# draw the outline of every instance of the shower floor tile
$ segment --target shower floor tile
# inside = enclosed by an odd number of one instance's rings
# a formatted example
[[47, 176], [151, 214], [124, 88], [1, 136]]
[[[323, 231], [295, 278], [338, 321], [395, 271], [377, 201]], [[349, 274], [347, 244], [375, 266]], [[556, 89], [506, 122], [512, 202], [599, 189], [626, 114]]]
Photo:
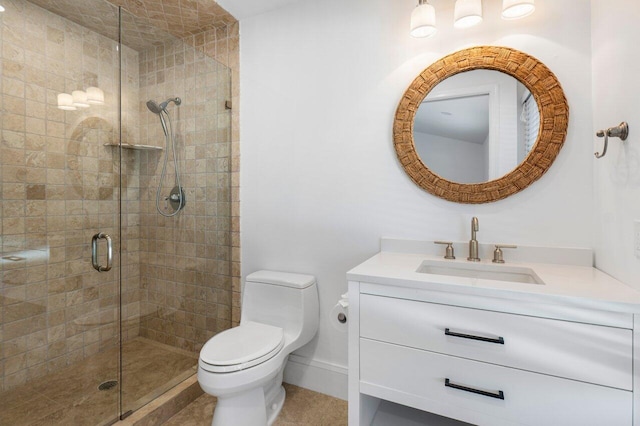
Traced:
[[[119, 385], [104, 391], [99, 391], [98, 386], [105, 381], [118, 379], [118, 347], [95, 355], [77, 363], [16, 388], [0, 394], [0, 425], [85, 425], [90, 426], [110, 423], [117, 418], [119, 411]], [[194, 373], [198, 356], [143, 338], [137, 338], [123, 344], [123, 379], [122, 388], [124, 412], [136, 409], [148, 402]]]

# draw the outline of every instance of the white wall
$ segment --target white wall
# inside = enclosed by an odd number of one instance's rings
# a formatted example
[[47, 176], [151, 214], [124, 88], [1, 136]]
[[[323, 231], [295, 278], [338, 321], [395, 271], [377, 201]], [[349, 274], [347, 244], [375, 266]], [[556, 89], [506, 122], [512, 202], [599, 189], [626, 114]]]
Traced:
[[636, 23], [640, 13], [640, 2], [627, 0], [591, 0], [593, 19], [592, 23], [593, 67], [593, 131], [590, 138], [592, 151], [602, 151], [603, 140], [595, 137], [595, 131], [617, 125], [622, 121], [627, 121], [630, 128], [629, 138], [623, 143], [618, 139], [611, 139], [606, 156], [595, 161], [594, 183], [596, 198], [596, 210], [595, 227], [597, 231], [596, 250], [596, 264], [598, 268], [631, 285], [640, 289], [640, 259], [634, 256], [633, 221], [640, 219], [640, 60], [637, 55], [637, 44], [640, 39], [640, 26]]
[[[493, 179], [499, 178], [512, 171], [518, 164], [517, 148], [519, 117], [517, 113], [519, 103], [517, 95], [518, 87], [522, 85], [514, 78], [507, 74], [491, 70], [473, 70], [475, 71], [457, 74], [442, 81], [430, 92], [429, 96], [438, 96], [454, 90], [460, 91], [480, 87], [494, 87], [496, 93], [491, 94], [498, 99], [490, 99], [490, 123], [491, 129], [489, 137], [490, 142], [489, 149], [489, 176]], [[493, 138], [491, 134], [497, 128], [497, 137]], [[460, 182], [471, 182], [469, 181], [456, 181]], [[497, 108], [492, 107], [497, 104]]]
[[414, 131], [414, 141], [416, 152], [421, 159], [426, 162], [430, 170], [438, 175], [454, 182], [469, 183], [485, 182], [487, 178], [488, 160], [487, 149], [488, 141], [482, 144], [425, 133]]
[[[480, 217], [479, 241], [551, 246], [592, 247], [593, 180], [590, 31], [589, 0], [539, 0], [535, 15], [520, 21], [500, 20], [500, 0], [484, 0], [485, 23], [469, 30], [452, 29], [453, 0], [431, 0], [438, 11], [439, 33], [432, 39], [413, 39], [408, 35], [409, 17], [416, 0], [303, 0], [292, 5], [241, 21], [241, 213], [242, 275], [264, 268], [314, 274], [318, 278], [321, 307], [321, 324], [317, 338], [297, 353], [316, 362], [347, 366], [346, 335], [337, 332], [330, 326], [328, 312], [346, 288], [345, 272], [377, 252], [381, 235], [404, 238], [468, 240], [471, 216]], [[398, 163], [392, 143], [393, 116], [401, 96], [416, 75], [435, 60], [454, 51], [480, 43], [518, 48], [542, 60], [557, 75], [569, 100], [571, 117], [566, 144], [550, 171], [528, 189], [505, 200], [483, 205], [462, 205], [435, 198], [413, 184]]]

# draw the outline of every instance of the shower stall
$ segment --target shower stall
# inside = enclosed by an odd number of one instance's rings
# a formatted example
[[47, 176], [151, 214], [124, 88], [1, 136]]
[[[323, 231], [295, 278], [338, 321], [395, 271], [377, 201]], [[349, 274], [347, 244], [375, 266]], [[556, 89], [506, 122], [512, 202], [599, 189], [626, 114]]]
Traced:
[[103, 425], [128, 415], [196, 372], [198, 350], [211, 336], [231, 326], [231, 114], [226, 101], [231, 98], [231, 70], [205, 53], [198, 32], [179, 39], [158, 26], [158, 12], [133, 14], [107, 0], [0, 0], [0, 75], [0, 195], [0, 425]]

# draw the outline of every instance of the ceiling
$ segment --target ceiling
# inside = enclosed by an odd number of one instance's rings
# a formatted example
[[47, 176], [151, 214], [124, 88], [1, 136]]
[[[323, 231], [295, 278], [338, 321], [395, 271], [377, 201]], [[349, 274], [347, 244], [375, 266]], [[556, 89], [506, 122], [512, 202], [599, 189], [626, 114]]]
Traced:
[[163, 43], [176, 37], [180, 38], [216, 28], [220, 28], [236, 22], [235, 18], [213, 0], [109, 0], [110, 2], [103, 0], [28, 0], [39, 6], [89, 29], [114, 40], [118, 40], [118, 29], [117, 6], [121, 6], [130, 13], [123, 13], [123, 44], [137, 51], [142, 51], [154, 45]]
[[240, 21], [245, 18], [263, 13], [283, 6], [292, 3], [299, 1], [300, 0], [217, 0], [217, 3], [230, 13], [235, 18]]
[[480, 95], [439, 100], [426, 100], [420, 106], [416, 114], [414, 127], [415, 131], [463, 141], [481, 144], [484, 143], [489, 133], [489, 95]]
[[179, 38], [216, 28], [223, 27], [236, 21], [226, 10], [213, 0], [108, 0], [113, 4], [123, 7], [137, 17], [146, 19], [150, 25], [166, 31]]

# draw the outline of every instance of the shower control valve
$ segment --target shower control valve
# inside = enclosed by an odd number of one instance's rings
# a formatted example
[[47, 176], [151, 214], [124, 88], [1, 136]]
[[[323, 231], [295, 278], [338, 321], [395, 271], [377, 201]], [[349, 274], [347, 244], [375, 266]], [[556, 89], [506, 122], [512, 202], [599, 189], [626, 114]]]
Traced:
[[181, 196], [177, 193], [172, 193], [168, 196], [164, 196], [165, 205], [165, 209], [169, 209], [169, 203], [173, 204], [177, 204], [179, 205], [181, 200]]
[[169, 202], [174, 211], [178, 211], [184, 208], [186, 204], [186, 197], [183, 187], [175, 186], [171, 191], [168, 197], [165, 197], [165, 201]]

